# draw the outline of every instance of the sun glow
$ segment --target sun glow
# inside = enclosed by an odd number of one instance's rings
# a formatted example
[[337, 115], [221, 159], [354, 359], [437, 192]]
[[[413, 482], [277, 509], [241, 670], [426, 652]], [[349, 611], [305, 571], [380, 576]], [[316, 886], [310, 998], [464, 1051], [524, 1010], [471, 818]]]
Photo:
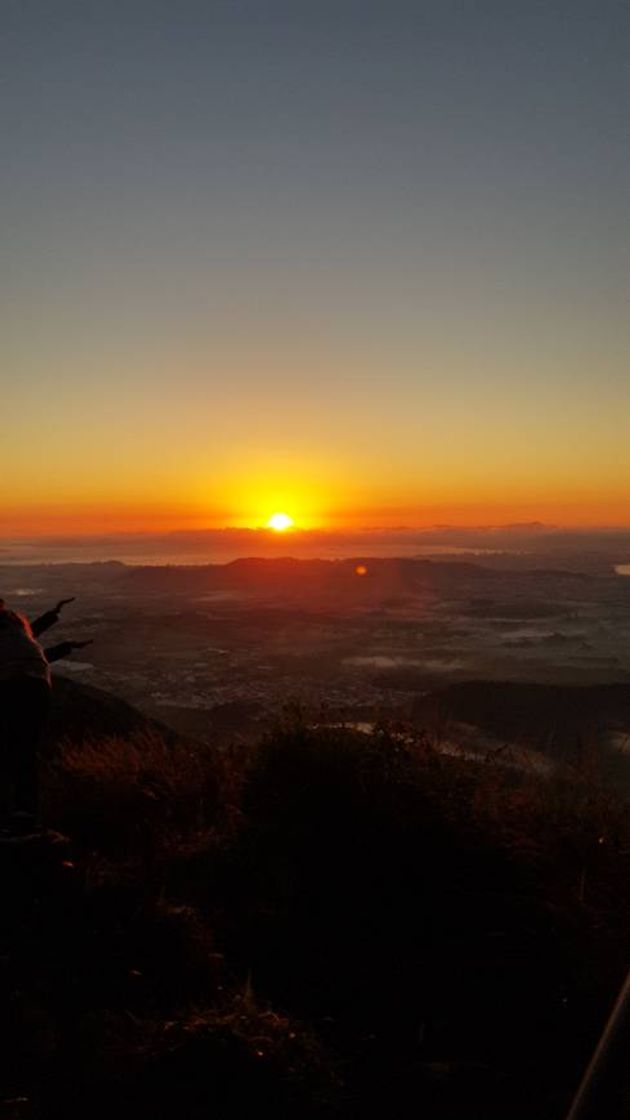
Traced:
[[277, 532], [284, 532], [294, 527], [294, 521], [290, 516], [282, 512], [277, 512], [270, 517], [267, 523], [267, 527]]

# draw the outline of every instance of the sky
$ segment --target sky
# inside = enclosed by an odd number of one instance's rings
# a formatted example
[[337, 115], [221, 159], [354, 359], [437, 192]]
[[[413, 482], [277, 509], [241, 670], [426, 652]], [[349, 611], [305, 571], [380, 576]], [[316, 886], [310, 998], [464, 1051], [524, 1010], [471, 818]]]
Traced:
[[0, 129], [2, 134], [0, 316], [3, 436], [0, 442], [0, 528], [4, 535], [261, 525], [276, 510], [287, 511], [301, 528], [493, 523], [534, 520], [573, 525], [630, 525], [629, 224], [628, 68], [630, 12], [621, 0], [149, 0], [2, 0], [0, 7]]

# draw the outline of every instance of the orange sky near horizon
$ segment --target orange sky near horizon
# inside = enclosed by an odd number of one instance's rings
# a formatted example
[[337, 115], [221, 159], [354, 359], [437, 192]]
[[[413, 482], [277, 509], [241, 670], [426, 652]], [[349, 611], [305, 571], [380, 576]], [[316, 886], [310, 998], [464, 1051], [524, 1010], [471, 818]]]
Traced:
[[378, 508], [360, 507], [355, 510], [329, 508], [322, 511], [301, 506], [299, 501], [276, 504], [270, 502], [244, 513], [188, 506], [161, 506], [73, 505], [10, 508], [5, 505], [0, 516], [0, 535], [5, 539], [135, 533], [162, 533], [211, 529], [264, 529], [273, 513], [286, 512], [295, 522], [294, 528], [287, 531], [327, 531], [341, 534], [361, 530], [414, 529], [423, 530], [445, 525], [464, 528], [537, 522], [562, 528], [593, 529], [630, 528], [630, 497], [611, 501], [589, 500], [520, 502], [517, 506], [507, 503], [478, 503]]
[[[604, 391], [598, 389], [599, 408], [582, 394], [563, 404], [558, 385], [541, 386], [528, 395], [513, 388], [509, 400], [487, 392], [476, 403], [484, 412], [473, 411], [470, 393], [451, 390], [436, 403], [436, 391], [409, 385], [405, 400], [389, 400], [373, 372], [356, 403], [352, 398], [357, 369], [347, 369], [351, 386], [332, 395], [330, 385], [310, 390], [313, 410], [305, 418], [300, 386], [290, 389], [268, 381], [268, 399], [252, 407], [238, 380], [216, 408], [207, 390], [169, 382], [162, 394], [133, 399], [121, 381], [115, 389], [104, 379], [102, 389], [89, 384], [75, 401], [23, 398], [29, 417], [29, 440], [17, 428], [7, 432], [0, 448], [1, 481], [0, 534], [37, 535], [263, 526], [275, 511], [288, 512], [298, 528], [419, 527], [446, 523], [463, 526], [534, 521], [570, 526], [630, 525], [630, 442], [625, 439], [626, 415], [621, 400], [603, 409]], [[122, 413], [115, 401], [116, 392], [124, 393]], [[279, 356], [287, 342], [276, 344]]]

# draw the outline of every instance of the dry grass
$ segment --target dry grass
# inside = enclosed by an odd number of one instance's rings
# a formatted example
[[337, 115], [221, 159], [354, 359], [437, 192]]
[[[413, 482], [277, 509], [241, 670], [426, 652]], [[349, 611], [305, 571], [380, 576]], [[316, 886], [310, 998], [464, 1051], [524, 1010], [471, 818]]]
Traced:
[[559, 1119], [628, 961], [630, 936], [630, 824], [628, 806], [600, 782], [594, 769], [541, 773], [443, 755], [436, 744], [381, 725], [371, 736], [339, 728], [312, 730], [297, 712], [252, 751], [215, 752], [168, 745], [153, 733], [61, 744], [43, 772], [46, 819], [73, 840], [69, 871], [45, 867], [13, 876], [2, 933], [10, 1009], [25, 1001], [24, 1022], [13, 1034], [13, 1093], [25, 1092], [37, 1118], [147, 1114], [193, 1120], [210, 1113], [233, 1120], [264, 1105], [280, 1117], [377, 1116], [499, 1120]]
[[218, 819], [222, 765], [208, 748], [172, 747], [154, 732], [142, 732], [126, 738], [115, 736], [74, 743], [60, 743], [54, 759], [48, 762], [43, 778], [45, 816], [52, 826], [71, 836], [77, 843], [104, 853], [132, 859], [136, 856], [153, 857], [195, 831], [206, 829]]

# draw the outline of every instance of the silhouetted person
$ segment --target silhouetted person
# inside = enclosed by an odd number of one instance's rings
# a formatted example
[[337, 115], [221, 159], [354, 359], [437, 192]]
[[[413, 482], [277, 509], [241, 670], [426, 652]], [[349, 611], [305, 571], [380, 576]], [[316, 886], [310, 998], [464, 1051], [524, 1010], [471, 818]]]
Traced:
[[[0, 773], [3, 789], [4, 810], [14, 814], [25, 828], [36, 823], [38, 808], [38, 748], [46, 722], [50, 705], [51, 683], [49, 664], [91, 643], [65, 641], [45, 651], [39, 643], [28, 620], [19, 613], [9, 610], [0, 598]], [[38, 620], [40, 633], [54, 623], [65, 600]]]
[[49, 664], [43, 649], [34, 636], [29, 623], [23, 616], [6, 608], [4, 602], [0, 599], [0, 773], [2, 777], [4, 808], [24, 815], [25, 821], [35, 823], [38, 806], [37, 753], [39, 743], [46, 721], [50, 704], [51, 684]]

